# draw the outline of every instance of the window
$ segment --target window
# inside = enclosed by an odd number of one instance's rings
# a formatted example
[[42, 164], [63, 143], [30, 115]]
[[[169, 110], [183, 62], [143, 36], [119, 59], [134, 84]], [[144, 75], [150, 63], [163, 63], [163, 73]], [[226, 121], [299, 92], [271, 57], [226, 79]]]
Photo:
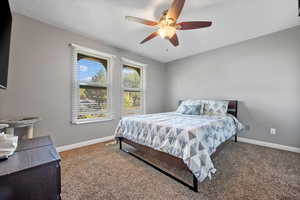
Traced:
[[74, 64], [73, 69], [73, 95], [72, 118], [72, 122], [76, 124], [106, 120], [111, 118], [111, 81], [110, 74], [111, 76], [110, 56], [96, 51], [75, 45], [71, 45], [73, 46], [73, 60]]
[[144, 84], [144, 71], [145, 65], [134, 62], [123, 58], [122, 75], [122, 114], [124, 115], [143, 114], [145, 111], [145, 104], [144, 100], [145, 95]]

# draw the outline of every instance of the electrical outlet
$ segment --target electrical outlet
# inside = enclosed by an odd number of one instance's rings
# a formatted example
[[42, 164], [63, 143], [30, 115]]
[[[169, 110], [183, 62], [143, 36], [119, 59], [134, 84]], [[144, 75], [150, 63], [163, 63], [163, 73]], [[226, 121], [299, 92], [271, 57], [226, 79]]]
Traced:
[[271, 128], [270, 131], [271, 136], [272, 135], [276, 135], [276, 129], [275, 128]]
[[245, 125], [245, 129], [246, 131], [250, 131], [250, 125]]

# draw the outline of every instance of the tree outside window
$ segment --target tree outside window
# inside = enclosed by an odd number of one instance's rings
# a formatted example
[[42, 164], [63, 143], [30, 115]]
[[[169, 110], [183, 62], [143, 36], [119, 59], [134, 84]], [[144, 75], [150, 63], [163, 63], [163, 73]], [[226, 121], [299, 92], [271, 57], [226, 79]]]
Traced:
[[124, 115], [141, 114], [143, 111], [143, 97], [144, 93], [143, 88], [143, 71], [141, 67], [130, 66], [128, 65], [123, 65], [122, 74], [123, 80], [122, 78], [123, 94], [123, 106], [122, 110]]
[[85, 123], [89, 122], [100, 121], [111, 118], [111, 111], [110, 104], [111, 100], [110, 65], [110, 57], [102, 56], [102, 53], [91, 49], [74, 45], [73, 48], [73, 57], [74, 65], [73, 78], [74, 76], [73, 85], [73, 89], [72, 118], [72, 122], [76, 124], [81, 123]]

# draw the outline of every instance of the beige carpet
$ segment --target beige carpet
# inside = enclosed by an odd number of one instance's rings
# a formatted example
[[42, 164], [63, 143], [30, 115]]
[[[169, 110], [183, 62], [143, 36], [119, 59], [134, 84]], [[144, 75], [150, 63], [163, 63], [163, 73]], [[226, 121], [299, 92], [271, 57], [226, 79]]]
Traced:
[[[65, 200], [115, 200], [113, 199], [132, 200], [144, 199], [151, 200], [190, 200], [195, 199], [208, 200], [231, 200], [240, 199], [245, 200], [249, 199], [266, 200], [300, 200], [300, 154], [288, 152], [242, 143], [235, 143], [233, 142], [228, 144], [214, 160], [217, 171], [212, 180], [207, 180], [199, 184], [199, 193], [194, 192], [133, 157], [123, 152], [119, 151], [116, 145], [109, 146], [102, 144], [94, 145], [62, 153], [62, 199]], [[191, 178], [187, 174], [185, 179]]]

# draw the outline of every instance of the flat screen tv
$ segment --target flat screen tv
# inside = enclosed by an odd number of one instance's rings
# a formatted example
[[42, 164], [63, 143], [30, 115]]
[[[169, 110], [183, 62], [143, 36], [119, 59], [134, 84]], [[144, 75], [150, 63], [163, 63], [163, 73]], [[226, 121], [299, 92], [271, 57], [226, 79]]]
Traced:
[[7, 86], [8, 67], [9, 65], [9, 56], [10, 42], [11, 34], [12, 16], [8, 0], [0, 0], [0, 88], [4, 88], [4, 90]]

